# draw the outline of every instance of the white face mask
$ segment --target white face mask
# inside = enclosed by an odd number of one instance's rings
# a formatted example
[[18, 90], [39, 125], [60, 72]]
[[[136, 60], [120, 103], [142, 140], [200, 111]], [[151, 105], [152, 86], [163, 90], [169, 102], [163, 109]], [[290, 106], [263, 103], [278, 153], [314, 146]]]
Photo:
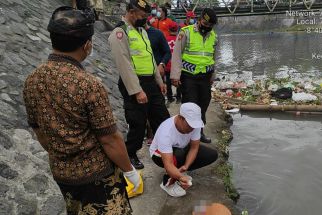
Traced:
[[189, 24], [194, 24], [195, 22], [195, 20], [194, 19], [190, 19], [189, 22]]
[[156, 15], [157, 14], [157, 10], [155, 9], [154, 8], [151, 12], [152, 15]]
[[92, 37], [92, 42], [91, 40], [92, 46], [91, 51], [89, 55], [91, 58], [93, 56], [94, 50], [94, 42]]
[[159, 19], [161, 16], [161, 12], [159, 10], [156, 15]]
[[91, 52], [89, 56], [92, 57], [94, 52], [93, 45], [92, 48]]

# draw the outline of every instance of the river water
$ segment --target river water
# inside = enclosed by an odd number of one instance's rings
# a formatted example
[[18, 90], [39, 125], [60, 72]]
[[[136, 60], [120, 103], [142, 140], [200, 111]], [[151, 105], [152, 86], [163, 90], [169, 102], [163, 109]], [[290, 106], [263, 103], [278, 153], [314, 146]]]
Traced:
[[[240, 73], [243, 71], [252, 71], [254, 76], [259, 75], [265, 75], [270, 77], [279, 72], [286, 71], [295, 74], [299, 73], [307, 77], [322, 77], [322, 34], [315, 33], [309, 34], [304, 32], [296, 33], [284, 33], [268, 32], [266, 33], [230, 34], [220, 35], [218, 44], [217, 71], [220, 73]], [[318, 54], [320, 55], [320, 59], [318, 59]]]
[[[237, 208], [249, 210], [249, 214], [264, 215], [313, 215], [322, 214], [322, 115], [296, 115], [292, 113], [271, 113], [271, 114], [249, 112], [233, 115], [234, 123], [231, 128], [234, 136], [230, 146], [230, 156], [229, 160], [233, 166], [233, 182], [241, 195], [237, 204]], [[251, 71], [254, 76], [266, 75], [272, 77], [282, 71], [297, 77], [313, 79], [322, 78], [322, 59], [316, 59], [314, 54], [322, 54], [322, 35], [301, 33], [262, 33], [258, 34], [245, 34], [221, 35], [218, 50], [217, 71], [224, 74], [240, 73], [244, 71]]]

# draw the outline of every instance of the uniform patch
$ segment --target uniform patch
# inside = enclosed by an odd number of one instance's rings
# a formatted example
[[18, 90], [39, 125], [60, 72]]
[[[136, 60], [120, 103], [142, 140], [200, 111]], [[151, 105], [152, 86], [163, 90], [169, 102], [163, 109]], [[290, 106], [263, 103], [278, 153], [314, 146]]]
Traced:
[[143, 8], [145, 8], [146, 4], [146, 2], [142, 0], [138, 0], [138, 5], [142, 7]]
[[205, 13], [203, 17], [208, 23], [210, 20], [210, 19], [209, 15]]
[[123, 32], [116, 32], [116, 35], [117, 39], [121, 40], [123, 37]]

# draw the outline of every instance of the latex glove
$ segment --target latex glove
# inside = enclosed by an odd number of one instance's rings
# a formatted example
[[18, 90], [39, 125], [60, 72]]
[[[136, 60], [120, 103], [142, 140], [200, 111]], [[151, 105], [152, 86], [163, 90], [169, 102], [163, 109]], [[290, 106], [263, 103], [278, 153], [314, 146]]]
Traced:
[[132, 165], [133, 170], [126, 172], [123, 173], [126, 178], [134, 185], [134, 190], [132, 191], [137, 192], [135, 191], [139, 188], [140, 182], [140, 178], [139, 174], [133, 166]]

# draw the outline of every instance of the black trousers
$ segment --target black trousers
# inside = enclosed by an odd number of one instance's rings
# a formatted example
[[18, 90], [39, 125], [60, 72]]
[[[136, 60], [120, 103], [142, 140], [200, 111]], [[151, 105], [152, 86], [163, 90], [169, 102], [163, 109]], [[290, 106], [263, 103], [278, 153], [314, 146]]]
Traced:
[[[211, 148], [207, 147], [203, 145], [200, 145], [199, 148], [196, 158], [189, 168], [188, 171], [189, 171], [201, 168], [210, 164], [216, 161], [218, 157], [218, 155], [217, 151]], [[188, 146], [182, 149], [178, 148], [173, 148], [173, 153], [175, 164], [176, 167], [179, 168], [184, 165], [186, 158], [190, 148], [190, 144]], [[163, 162], [161, 157], [153, 155], [152, 159], [157, 166], [164, 168]], [[169, 175], [168, 174], [164, 174], [163, 179], [163, 185], [171, 184], [175, 182], [175, 179], [171, 179]]]
[[206, 123], [206, 112], [211, 100], [211, 83], [210, 85], [211, 74], [192, 76], [193, 75], [188, 75], [183, 72], [182, 71], [181, 80], [182, 102], [182, 103], [191, 102], [195, 103], [201, 108], [202, 118], [203, 122]]
[[[188, 171], [189, 171], [201, 168], [210, 164], [216, 161], [218, 157], [218, 155], [217, 151], [209, 147], [203, 146], [205, 145], [200, 145], [199, 148], [196, 158], [189, 168]], [[184, 165], [186, 158], [190, 148], [190, 145], [182, 149], [180, 148], [173, 148], [173, 156], [175, 157], [176, 163], [176, 167], [179, 168]], [[163, 161], [162, 163], [162, 158], [154, 155], [153, 154], [152, 159], [157, 166], [164, 168]]]
[[159, 87], [152, 76], [151, 79], [150, 78], [144, 78], [140, 79], [140, 84], [142, 88], [146, 94], [148, 99], [148, 103], [144, 104], [139, 104], [136, 99], [135, 95], [129, 96], [125, 87], [121, 79], [119, 79], [119, 89], [122, 95], [124, 100], [124, 104], [125, 116], [126, 120], [129, 125], [129, 130], [127, 136], [126, 145], [128, 153], [130, 157], [136, 154], [137, 151], [142, 148], [142, 144], [144, 139], [146, 128], [146, 124], [148, 119], [153, 133], [154, 134], [161, 123], [165, 120], [170, 117], [170, 115], [165, 105], [165, 100], [163, 96]]
[[76, 5], [77, 9], [82, 10], [89, 9], [90, 8], [89, 5], [88, 0], [76, 0]]

